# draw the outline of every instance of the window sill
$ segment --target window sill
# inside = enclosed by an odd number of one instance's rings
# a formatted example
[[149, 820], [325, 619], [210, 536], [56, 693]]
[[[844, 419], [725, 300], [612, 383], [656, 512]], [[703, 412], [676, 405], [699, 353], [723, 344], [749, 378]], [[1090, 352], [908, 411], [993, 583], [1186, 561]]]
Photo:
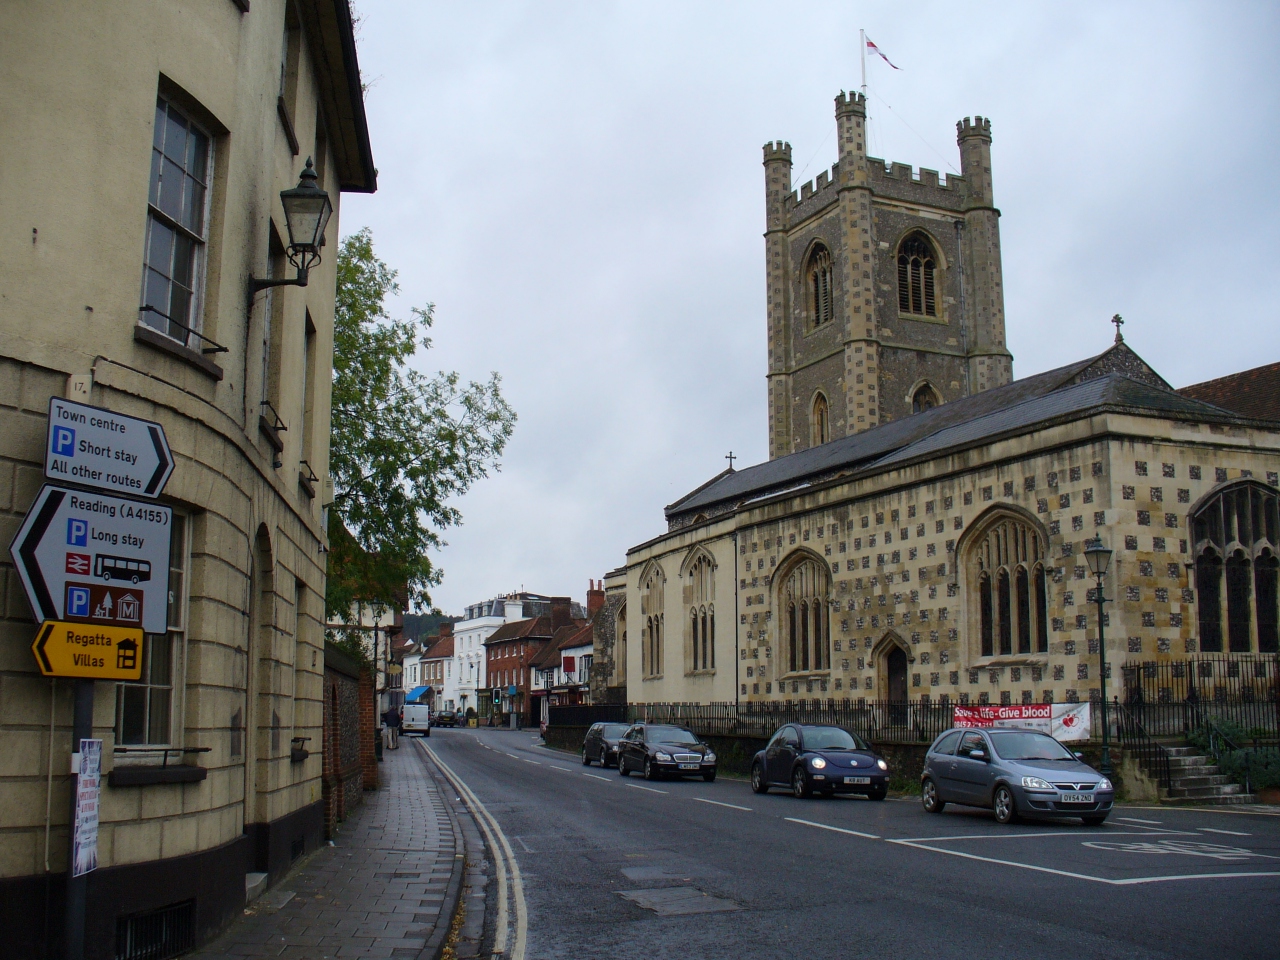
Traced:
[[282, 439], [279, 435], [279, 430], [264, 415], [260, 414], [259, 419], [259, 432], [263, 436], [274, 451], [278, 454], [282, 453], [284, 448], [284, 443]]
[[314, 500], [316, 493], [314, 486], [309, 477], [300, 471], [298, 481], [299, 487], [308, 499]]
[[801, 680], [812, 679], [828, 679], [831, 675], [831, 671], [827, 670], [819, 671], [786, 673], [776, 678], [777, 681]]
[[293, 156], [299, 155], [299, 144], [284, 96], [277, 96], [277, 112]]
[[642, 682], [645, 682], [664, 679], [663, 674], [654, 674], [652, 675], [648, 675], [642, 678]]
[[188, 347], [169, 337], [142, 324], [134, 326], [134, 340], [139, 343], [143, 343], [184, 361], [197, 368], [217, 382], [221, 381], [224, 376], [222, 368], [201, 353]]
[[948, 325], [948, 321], [944, 317], [940, 317], [921, 315], [899, 312], [898, 317], [899, 320], [906, 320], [941, 325]]
[[684, 675], [687, 677], [713, 676], [717, 673], [715, 669], [702, 669], [696, 670], [686, 671]]
[[111, 787], [143, 786], [157, 784], [188, 783], [203, 781], [207, 776], [208, 770], [201, 766], [182, 764], [172, 764], [164, 766], [150, 765], [132, 765], [118, 766], [108, 773], [107, 781]]

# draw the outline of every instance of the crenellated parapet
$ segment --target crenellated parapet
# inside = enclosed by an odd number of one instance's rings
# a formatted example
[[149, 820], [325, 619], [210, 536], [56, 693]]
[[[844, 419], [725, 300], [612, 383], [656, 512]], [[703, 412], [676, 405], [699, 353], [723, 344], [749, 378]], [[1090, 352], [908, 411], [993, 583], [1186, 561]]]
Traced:
[[990, 119], [975, 115], [972, 119], [967, 117], [957, 123], [957, 142], [972, 138], [985, 139], [989, 144], [991, 140], [991, 124]]

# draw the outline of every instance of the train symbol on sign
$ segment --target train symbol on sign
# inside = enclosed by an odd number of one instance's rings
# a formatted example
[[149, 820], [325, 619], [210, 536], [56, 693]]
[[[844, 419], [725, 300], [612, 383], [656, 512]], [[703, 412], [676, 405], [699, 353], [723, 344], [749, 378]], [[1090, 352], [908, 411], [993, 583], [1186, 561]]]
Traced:
[[93, 575], [107, 581], [115, 579], [126, 580], [136, 583], [151, 580], [151, 564], [146, 561], [100, 554], [95, 556]]

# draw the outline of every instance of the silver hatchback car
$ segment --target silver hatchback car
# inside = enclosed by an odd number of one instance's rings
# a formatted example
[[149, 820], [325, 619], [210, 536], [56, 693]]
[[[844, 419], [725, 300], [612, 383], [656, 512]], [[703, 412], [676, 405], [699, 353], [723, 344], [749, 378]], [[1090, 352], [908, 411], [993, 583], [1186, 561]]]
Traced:
[[940, 814], [947, 803], [991, 808], [998, 823], [1014, 822], [1019, 816], [1052, 818], [1079, 817], [1089, 826], [1102, 825], [1113, 807], [1114, 791], [1112, 783], [1051, 736], [1031, 729], [952, 729], [939, 736], [928, 751], [922, 774], [922, 801], [925, 811]]

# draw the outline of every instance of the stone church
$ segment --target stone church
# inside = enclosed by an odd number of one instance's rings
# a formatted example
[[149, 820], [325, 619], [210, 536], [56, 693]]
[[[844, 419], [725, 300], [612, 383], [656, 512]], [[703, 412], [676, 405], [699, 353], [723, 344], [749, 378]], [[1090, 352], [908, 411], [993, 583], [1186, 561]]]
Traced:
[[765, 146], [769, 461], [720, 474], [666, 508], [667, 531], [628, 550], [626, 563], [605, 579], [612, 622], [596, 644], [599, 699], [688, 703], [847, 699], [995, 703], [1072, 701], [1099, 696], [1098, 618], [1083, 551], [1094, 537], [1116, 551], [1105, 585], [1107, 665], [1167, 659], [1192, 653], [1254, 654], [1280, 651], [1280, 414], [1236, 396], [1264, 372], [1176, 391], [1125, 343], [1117, 325], [1114, 345], [1101, 354], [1016, 381], [1006, 346], [997, 211], [992, 204], [989, 121], [979, 118], [957, 124], [963, 175], [941, 183], [935, 172], [866, 157], [864, 100], [841, 93], [835, 103], [841, 155], [831, 174], [791, 191], [789, 146], [778, 141]]

